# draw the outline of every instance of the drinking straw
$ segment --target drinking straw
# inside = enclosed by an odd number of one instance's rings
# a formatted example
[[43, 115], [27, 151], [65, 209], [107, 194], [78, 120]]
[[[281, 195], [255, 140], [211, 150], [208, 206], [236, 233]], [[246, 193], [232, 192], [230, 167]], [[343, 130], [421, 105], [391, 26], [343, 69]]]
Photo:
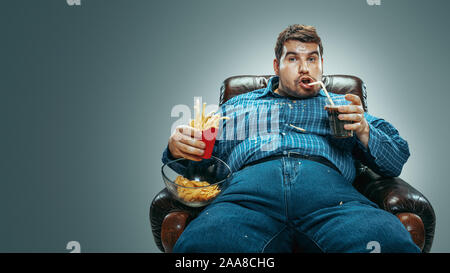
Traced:
[[320, 84], [322, 87], [326, 95], [332, 106], [334, 106], [334, 103], [328, 93], [325, 87], [325, 86], [322, 81], [319, 81], [311, 83], [307, 84], [309, 85], [313, 85]]

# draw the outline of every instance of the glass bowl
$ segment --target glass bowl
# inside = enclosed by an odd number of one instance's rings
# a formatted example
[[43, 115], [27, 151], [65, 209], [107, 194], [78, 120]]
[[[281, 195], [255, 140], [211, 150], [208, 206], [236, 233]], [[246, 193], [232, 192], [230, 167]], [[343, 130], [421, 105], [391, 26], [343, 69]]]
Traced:
[[231, 169], [224, 161], [212, 155], [210, 159], [204, 159], [198, 162], [182, 158], [171, 161], [163, 165], [161, 169], [163, 180], [168, 190], [175, 199], [184, 204], [191, 207], [201, 207], [209, 204], [224, 190], [228, 183], [226, 183], [232, 175]]

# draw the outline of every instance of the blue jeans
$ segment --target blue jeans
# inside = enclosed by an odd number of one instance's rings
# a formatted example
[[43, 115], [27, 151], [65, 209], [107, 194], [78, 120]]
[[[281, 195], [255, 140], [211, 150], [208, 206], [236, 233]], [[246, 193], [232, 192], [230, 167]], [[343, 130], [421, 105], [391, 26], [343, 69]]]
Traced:
[[384, 252], [420, 252], [419, 248], [414, 244], [409, 233], [396, 216], [381, 209], [375, 204], [362, 195], [336, 171], [324, 165], [310, 160], [286, 157], [247, 167], [234, 174], [227, 188], [189, 224], [176, 243], [173, 252], [202, 252], [207, 253], [220, 252], [224, 253], [247, 252], [292, 252], [294, 248], [309, 252], [370, 252], [374, 250]]

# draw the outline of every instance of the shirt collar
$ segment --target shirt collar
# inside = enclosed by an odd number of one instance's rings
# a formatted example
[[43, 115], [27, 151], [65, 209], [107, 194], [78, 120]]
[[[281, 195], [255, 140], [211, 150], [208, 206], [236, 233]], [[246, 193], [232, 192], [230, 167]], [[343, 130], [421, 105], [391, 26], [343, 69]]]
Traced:
[[[262, 92], [261, 97], [265, 96], [269, 94], [276, 97], [284, 97], [274, 92], [278, 87], [279, 80], [279, 76], [274, 76], [269, 79], [267, 87], [265, 88], [263, 94]], [[326, 97], [326, 95], [322, 88], [317, 95], [320, 96]]]
[[322, 90], [324, 89], [320, 89], [319, 93], [317, 94], [320, 96], [326, 97], [326, 95], [324, 91]]
[[269, 94], [276, 97], [283, 97], [273, 91], [276, 90], [278, 88], [279, 78], [278, 76], [274, 76], [269, 79], [268, 84], [264, 91], [262, 95], [263, 96], [269, 95]]

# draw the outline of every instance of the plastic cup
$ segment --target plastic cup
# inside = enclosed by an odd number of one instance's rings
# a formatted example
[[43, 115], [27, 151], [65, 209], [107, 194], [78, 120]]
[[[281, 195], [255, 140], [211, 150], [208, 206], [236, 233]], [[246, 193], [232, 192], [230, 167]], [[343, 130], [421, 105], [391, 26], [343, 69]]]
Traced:
[[212, 153], [216, 139], [217, 133], [218, 130], [214, 127], [212, 127], [207, 130], [202, 131], [202, 140], [205, 144], [205, 151], [202, 157], [203, 159], [207, 159], [211, 158]]
[[353, 135], [353, 131], [351, 130], [346, 130], [344, 127], [345, 124], [352, 124], [352, 121], [342, 120], [339, 119], [338, 116], [340, 113], [338, 110], [339, 106], [335, 105], [336, 106], [326, 105], [325, 109], [328, 111], [329, 120], [329, 124], [331, 129], [332, 135], [337, 138], [343, 138], [352, 137]]

